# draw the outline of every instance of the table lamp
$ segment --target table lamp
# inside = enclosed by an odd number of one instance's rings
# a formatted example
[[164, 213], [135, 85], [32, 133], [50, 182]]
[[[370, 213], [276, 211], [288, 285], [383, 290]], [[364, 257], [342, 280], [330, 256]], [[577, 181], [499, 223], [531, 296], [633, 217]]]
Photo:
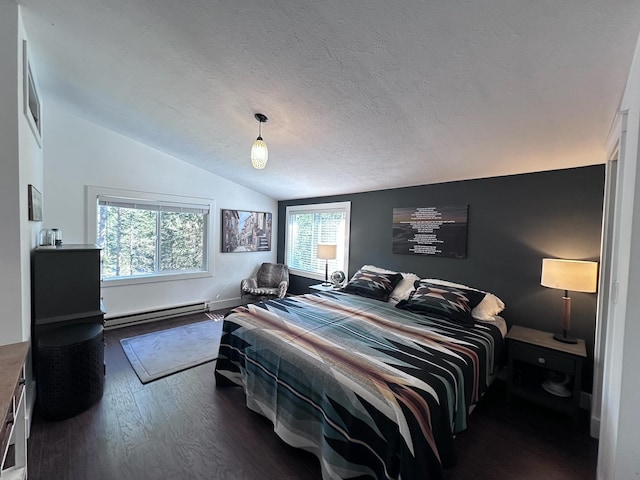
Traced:
[[591, 293], [596, 292], [598, 263], [596, 262], [545, 258], [542, 263], [541, 284], [546, 287], [565, 290], [563, 299], [562, 316], [562, 334], [556, 333], [553, 337], [555, 340], [566, 343], [577, 343], [577, 340], [567, 335], [570, 326], [571, 308], [571, 299], [568, 294], [569, 290], [573, 291]]
[[325, 286], [329, 286], [330, 284], [328, 280], [328, 260], [336, 259], [337, 253], [337, 244], [317, 244], [317, 259], [325, 259], [325, 280], [323, 284]]

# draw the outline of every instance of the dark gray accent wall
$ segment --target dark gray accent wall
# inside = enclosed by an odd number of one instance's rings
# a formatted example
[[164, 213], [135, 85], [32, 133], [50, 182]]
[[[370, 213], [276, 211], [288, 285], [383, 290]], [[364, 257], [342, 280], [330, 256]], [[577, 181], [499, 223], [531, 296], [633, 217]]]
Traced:
[[[278, 262], [284, 262], [286, 206], [341, 201], [351, 201], [351, 227], [349, 277], [362, 265], [368, 264], [403, 272], [413, 272], [422, 277], [439, 278], [465, 284], [494, 293], [505, 302], [506, 308], [502, 315], [509, 323], [554, 332], [560, 330], [562, 291], [540, 286], [541, 258], [548, 257], [599, 261], [605, 170], [604, 165], [437, 184], [335, 196], [284, 201], [278, 203]], [[394, 207], [420, 207], [469, 204], [467, 247], [467, 259], [457, 259], [429, 256], [392, 254], [392, 213]], [[586, 340], [589, 360], [585, 373], [585, 389], [590, 391], [592, 372], [592, 356], [595, 328], [596, 294], [570, 292], [573, 307], [571, 333]], [[290, 293], [307, 293], [308, 287], [318, 281], [292, 275]]]

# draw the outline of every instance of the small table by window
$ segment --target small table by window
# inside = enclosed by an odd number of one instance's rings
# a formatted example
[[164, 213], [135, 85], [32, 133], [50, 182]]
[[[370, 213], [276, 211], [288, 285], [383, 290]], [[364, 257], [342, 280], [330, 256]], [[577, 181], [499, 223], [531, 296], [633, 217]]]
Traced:
[[337, 290], [332, 284], [327, 285], [323, 284], [316, 284], [318, 285], [313, 285], [309, 287], [310, 291], [310, 293], [319, 292], [323, 292]]

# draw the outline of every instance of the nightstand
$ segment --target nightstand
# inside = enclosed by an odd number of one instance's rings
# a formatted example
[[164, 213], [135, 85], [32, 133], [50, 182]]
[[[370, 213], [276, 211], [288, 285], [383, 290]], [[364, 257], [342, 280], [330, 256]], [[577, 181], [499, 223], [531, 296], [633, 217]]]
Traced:
[[[515, 395], [567, 414], [573, 417], [574, 423], [578, 421], [583, 362], [586, 357], [586, 349], [584, 340], [579, 339], [577, 344], [569, 344], [560, 342], [553, 339], [554, 334], [519, 326], [513, 326], [509, 331], [506, 338], [508, 347], [508, 402]], [[569, 380], [562, 392], [548, 387], [555, 386], [545, 382], [550, 378], [555, 380], [560, 379], [566, 375]], [[549, 389], [556, 393], [550, 393]]]
[[332, 284], [328, 285], [320, 284], [315, 284], [317, 285], [312, 285], [309, 287], [310, 291], [311, 294], [315, 291], [323, 292], [336, 290]]

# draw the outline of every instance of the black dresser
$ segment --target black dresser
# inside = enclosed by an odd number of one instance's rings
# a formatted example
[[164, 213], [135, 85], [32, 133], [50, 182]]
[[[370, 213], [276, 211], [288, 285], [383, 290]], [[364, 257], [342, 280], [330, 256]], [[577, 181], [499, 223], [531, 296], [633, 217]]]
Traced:
[[100, 249], [93, 245], [68, 244], [52, 248], [34, 250], [32, 257], [32, 338], [34, 375], [36, 379], [37, 393], [36, 403], [39, 414], [45, 418], [56, 419], [68, 418], [90, 407], [102, 397], [105, 373], [103, 332], [104, 318], [100, 292]]

